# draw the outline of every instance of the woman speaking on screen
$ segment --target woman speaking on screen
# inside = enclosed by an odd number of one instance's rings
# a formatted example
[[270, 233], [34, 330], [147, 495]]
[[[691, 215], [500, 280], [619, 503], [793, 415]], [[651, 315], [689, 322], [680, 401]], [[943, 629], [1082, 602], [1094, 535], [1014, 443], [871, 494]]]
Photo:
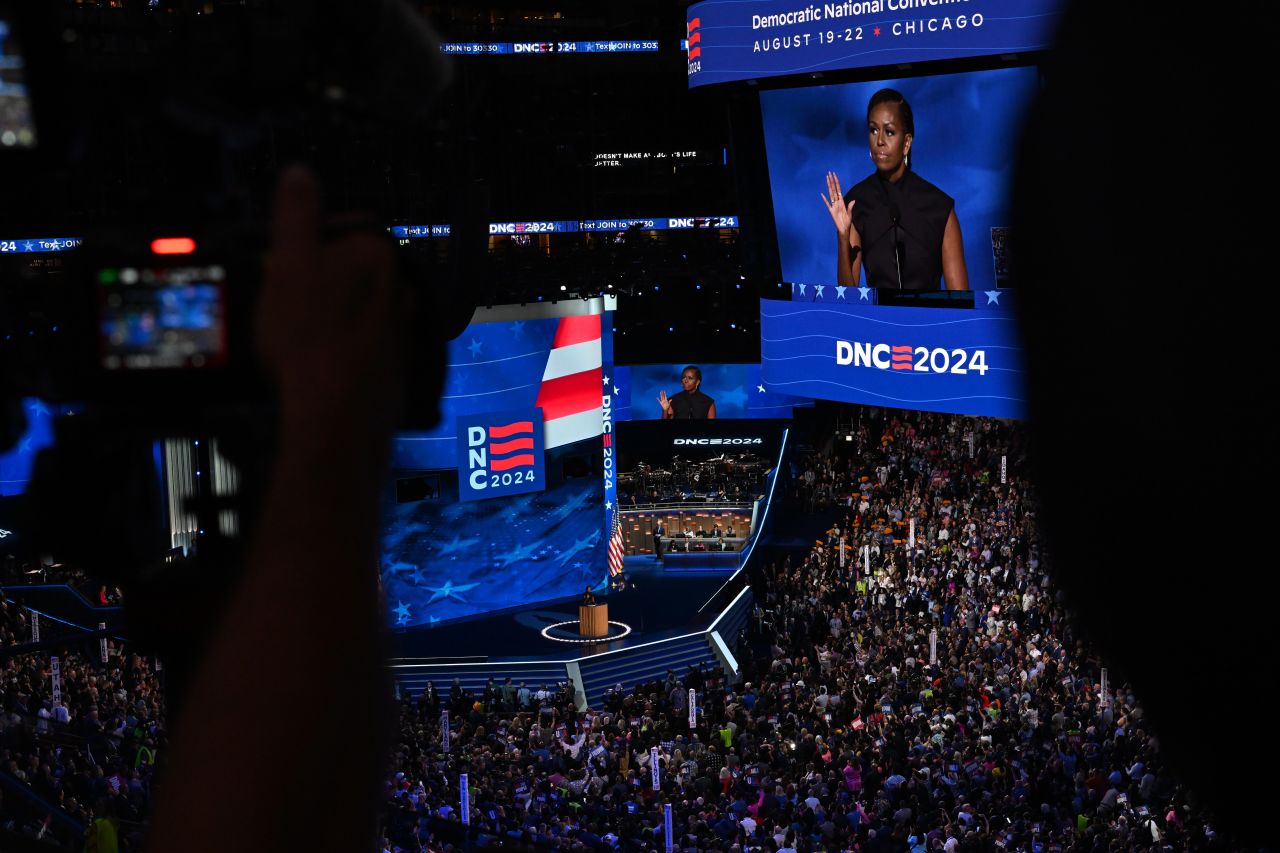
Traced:
[[910, 154], [914, 136], [914, 121], [910, 105], [898, 91], [884, 88], [873, 95], [867, 109], [869, 152], [876, 171], [844, 194], [837, 174], [827, 172], [827, 192], [821, 195], [838, 232], [838, 285], [859, 286], [862, 268], [866, 269], [868, 285], [879, 289], [938, 290], [941, 279], [947, 290], [969, 290], [961, 232], [952, 197], [910, 170]]

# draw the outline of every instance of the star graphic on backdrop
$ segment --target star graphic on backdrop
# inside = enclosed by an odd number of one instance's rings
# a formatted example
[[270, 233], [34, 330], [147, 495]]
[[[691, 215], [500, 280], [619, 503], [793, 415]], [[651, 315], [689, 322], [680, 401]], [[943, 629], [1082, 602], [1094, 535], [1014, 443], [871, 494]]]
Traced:
[[510, 329], [513, 334], [520, 334], [523, 330], [524, 325], [525, 321], [521, 320], [519, 321], [515, 321], [510, 324]]
[[575, 567], [573, 568], [581, 569], [585, 564], [580, 561], [575, 561], [573, 565]]
[[35, 400], [30, 407], [31, 414], [38, 416], [45, 416], [49, 415], [49, 410], [42, 401]]
[[459, 536], [455, 536], [451, 542], [441, 543], [438, 552], [441, 556], [454, 553], [459, 553], [463, 551], [467, 548], [480, 542], [481, 538], [463, 538]]
[[616, 395], [620, 395], [620, 389], [615, 385], [613, 388], [613, 393], [616, 397]]
[[864, 301], [869, 301], [869, 293], [870, 287], [861, 286], [857, 288], [860, 294], [860, 299]]
[[758, 393], [762, 393], [760, 394], [766, 393], [766, 389], [764, 385], [760, 383], [757, 387]]
[[19, 446], [20, 453], [32, 453], [32, 442], [31, 438], [24, 438]]
[[842, 286], [836, 285], [837, 295], [837, 299], [845, 299], [845, 291], [848, 289], [847, 286]]
[[415, 586], [424, 586], [425, 578], [421, 565], [412, 571], [408, 580]]
[[800, 295], [803, 296], [805, 295], [805, 291], [806, 285], [804, 284], [798, 284]]
[[820, 299], [823, 297], [824, 289], [825, 286], [821, 285], [815, 285], [815, 298]]
[[590, 498], [590, 494], [586, 492], [579, 492], [579, 493], [550, 513], [549, 520], [554, 521], [558, 521], [569, 517], [572, 513], [581, 508], [587, 503]]
[[401, 624], [405, 624], [409, 617], [410, 606], [399, 600], [398, 606], [393, 610], [397, 615], [397, 621]]
[[990, 290], [984, 292], [986, 295], [988, 300], [986, 304], [999, 304], [1000, 291], [996, 290]]
[[29, 252], [33, 251], [33, 243], [30, 241], [26, 241], [24, 244], [24, 251]]
[[458, 502], [445, 505], [439, 512], [441, 516], [448, 521], [452, 522], [466, 516], [471, 507], [470, 502]]
[[479, 585], [477, 583], [456, 585], [452, 585], [452, 580], [446, 580], [444, 586], [439, 588], [423, 587], [434, 594], [431, 597], [426, 604], [430, 604], [442, 599], [451, 598], [462, 603], [468, 603], [459, 593], [468, 591]]
[[466, 347], [470, 352], [473, 359], [479, 355], [482, 349], [483, 343], [473, 337], [470, 344]]
[[881, 30], [878, 26], [873, 29], [873, 35], [877, 37], [881, 35]]
[[610, 380], [608, 376], [606, 375], [607, 376], [603, 376], [603, 385], [607, 386], [610, 384]]
[[499, 567], [505, 567], [517, 562], [534, 557], [537, 553], [537, 544], [526, 544], [513, 549], [499, 558]]
[[600, 530], [595, 530], [585, 539], [575, 539], [574, 543], [564, 551], [558, 563], [562, 568], [573, 556], [582, 551], [595, 547], [600, 538]]
[[613, 501], [605, 501], [604, 504], [604, 508], [607, 509], [613, 509]]

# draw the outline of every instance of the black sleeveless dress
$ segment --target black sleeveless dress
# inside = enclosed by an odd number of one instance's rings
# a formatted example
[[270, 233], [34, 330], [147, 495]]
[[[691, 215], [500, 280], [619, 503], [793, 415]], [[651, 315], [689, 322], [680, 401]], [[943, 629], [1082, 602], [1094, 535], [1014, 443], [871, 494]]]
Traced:
[[690, 392], [682, 391], [670, 396], [669, 401], [674, 411], [674, 419], [707, 419], [711, 406], [715, 404], [713, 399], [699, 391]]
[[[942, 288], [942, 243], [946, 225], [954, 206], [954, 200], [941, 190], [908, 169], [897, 183], [887, 181], [876, 172], [850, 189], [844, 196], [845, 203], [856, 201], [853, 213], [853, 223], [862, 240], [862, 266], [867, 284], [876, 288], [895, 289], [899, 287], [899, 263], [901, 268], [901, 287], [905, 290], [937, 290]], [[899, 260], [895, 263], [895, 242]], [[897, 221], [896, 234], [894, 224], [895, 214]]]

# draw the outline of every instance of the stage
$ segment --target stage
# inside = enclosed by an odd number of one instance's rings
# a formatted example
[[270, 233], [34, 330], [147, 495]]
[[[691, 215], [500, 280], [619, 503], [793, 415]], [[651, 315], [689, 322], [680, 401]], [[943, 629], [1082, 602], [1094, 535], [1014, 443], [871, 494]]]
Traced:
[[576, 623], [581, 595], [432, 626], [396, 630], [393, 634], [394, 654], [392, 669], [401, 690], [415, 696], [430, 680], [444, 692], [456, 677], [467, 689], [482, 691], [489, 678], [534, 684], [574, 681], [586, 704], [597, 704], [604, 689], [620, 682], [631, 688], [636, 682], [664, 676], [669, 668], [681, 674], [691, 665], [737, 673], [733, 649], [753, 605], [743, 572], [666, 572], [650, 558], [628, 558], [627, 589], [596, 595], [609, 606], [611, 638], [596, 640], [576, 637]]

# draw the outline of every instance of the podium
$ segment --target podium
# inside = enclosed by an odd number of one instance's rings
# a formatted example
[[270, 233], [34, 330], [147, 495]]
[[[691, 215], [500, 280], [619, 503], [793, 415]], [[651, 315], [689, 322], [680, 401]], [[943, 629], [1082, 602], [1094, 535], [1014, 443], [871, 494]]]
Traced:
[[580, 635], [584, 637], [604, 637], [608, 635], [609, 630], [607, 602], [588, 605], [580, 605], [579, 609]]

